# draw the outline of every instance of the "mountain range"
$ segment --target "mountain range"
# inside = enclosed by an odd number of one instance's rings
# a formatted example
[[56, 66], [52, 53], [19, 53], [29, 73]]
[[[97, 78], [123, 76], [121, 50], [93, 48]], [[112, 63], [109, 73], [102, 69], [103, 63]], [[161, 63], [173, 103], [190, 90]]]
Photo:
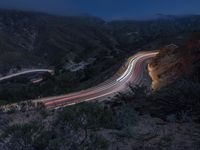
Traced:
[[[196, 15], [184, 16], [179, 17], [171, 15], [169, 20], [164, 17], [152, 20], [135, 21], [133, 20], [118, 20], [107, 22], [100, 18], [88, 16], [55, 16], [42, 13], [13, 10], [0, 10], [0, 76], [2, 76], [26, 69], [35, 68], [42, 68], [53, 69], [56, 74], [52, 77], [48, 77], [41, 83], [34, 85], [26, 82], [27, 80], [21, 80], [16, 83], [1, 83], [0, 92], [0, 99], [10, 99], [16, 101], [26, 99], [31, 99], [39, 97], [62, 94], [90, 87], [104, 81], [113, 75], [125, 61], [129, 57], [139, 51], [144, 50], [146, 51], [160, 49], [164, 45], [168, 45], [172, 43], [179, 45], [184, 43], [191, 34], [196, 31], [200, 31], [200, 16]], [[27, 94], [22, 94], [24, 88]]]

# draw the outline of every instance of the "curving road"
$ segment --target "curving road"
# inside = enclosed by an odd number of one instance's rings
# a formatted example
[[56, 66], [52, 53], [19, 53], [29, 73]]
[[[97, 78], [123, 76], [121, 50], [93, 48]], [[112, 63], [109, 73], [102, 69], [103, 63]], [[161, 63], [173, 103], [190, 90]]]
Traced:
[[52, 75], [53, 71], [54, 70], [44, 69], [30, 69], [32, 70], [28, 70], [24, 71], [9, 75], [2, 77], [0, 77], [0, 82], [4, 80], [10, 79], [15, 77], [27, 74], [32, 73], [47, 72], [51, 73]]
[[129, 59], [125, 65], [117, 72], [115, 76], [99, 85], [88, 89], [73, 93], [65, 95], [46, 98], [41, 99], [34, 101], [41, 104], [41, 103], [47, 108], [58, 108], [76, 104], [81, 102], [95, 100], [101, 98], [103, 98], [115, 95], [118, 92], [125, 90], [127, 87], [127, 83], [131, 82], [135, 84], [140, 84], [142, 81], [144, 74], [145, 62], [150, 58], [154, 57], [158, 52], [142, 52], [137, 54], [130, 58]]

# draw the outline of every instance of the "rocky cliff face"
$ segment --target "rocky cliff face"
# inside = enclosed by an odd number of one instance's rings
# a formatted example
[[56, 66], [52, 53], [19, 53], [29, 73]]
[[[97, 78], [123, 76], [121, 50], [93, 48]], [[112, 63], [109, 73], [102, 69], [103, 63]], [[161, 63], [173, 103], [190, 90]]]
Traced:
[[178, 46], [172, 44], [165, 47], [159, 50], [159, 54], [153, 59], [152, 60], [150, 64], [148, 65], [149, 73], [152, 79], [152, 88], [155, 90], [160, 89], [160, 88], [170, 84], [177, 80], [179, 78], [184, 76], [186, 77], [190, 77], [190, 79], [195, 80], [199, 83], [199, 79], [200, 55], [200, 33], [196, 33], [191, 36], [191, 38], [183, 45], [178, 47]]

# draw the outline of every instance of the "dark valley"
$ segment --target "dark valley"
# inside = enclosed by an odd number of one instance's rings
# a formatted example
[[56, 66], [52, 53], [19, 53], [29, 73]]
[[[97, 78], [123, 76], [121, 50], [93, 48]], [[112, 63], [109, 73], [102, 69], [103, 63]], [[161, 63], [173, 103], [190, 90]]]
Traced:
[[200, 149], [200, 46], [200, 15], [185, 15], [181, 16], [171, 15], [162, 15], [158, 18], [146, 20], [118, 20], [106, 21], [100, 18], [87, 15], [73, 16], [60, 16], [37, 12], [0, 9], [0, 150], [107, 150], [181, 150], [185, 149], [194, 150]]

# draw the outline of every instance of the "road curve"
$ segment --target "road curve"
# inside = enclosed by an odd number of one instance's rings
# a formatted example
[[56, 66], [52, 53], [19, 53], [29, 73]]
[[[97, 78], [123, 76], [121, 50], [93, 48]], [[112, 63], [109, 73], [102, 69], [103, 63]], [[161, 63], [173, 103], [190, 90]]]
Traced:
[[24, 71], [9, 75], [2, 77], [0, 77], [0, 82], [4, 80], [11, 79], [11, 78], [23, 75], [31, 73], [47, 72], [48, 72], [52, 74], [53, 72], [53, 70], [45, 69], [30, 69], [32, 70], [28, 70]]
[[84, 90], [65, 95], [45, 98], [39, 99], [34, 102], [42, 104], [41, 103], [47, 108], [58, 108], [76, 104], [81, 102], [94, 100], [100, 98], [108, 97], [113, 95], [117, 93], [118, 92], [125, 90], [127, 86], [127, 83], [131, 82], [135, 84], [140, 84], [143, 77], [144, 62], [150, 58], [154, 57], [158, 52], [153, 51], [155, 52], [141, 52], [135, 55], [128, 60], [123, 68], [114, 76], [110, 79], [97, 86]]

